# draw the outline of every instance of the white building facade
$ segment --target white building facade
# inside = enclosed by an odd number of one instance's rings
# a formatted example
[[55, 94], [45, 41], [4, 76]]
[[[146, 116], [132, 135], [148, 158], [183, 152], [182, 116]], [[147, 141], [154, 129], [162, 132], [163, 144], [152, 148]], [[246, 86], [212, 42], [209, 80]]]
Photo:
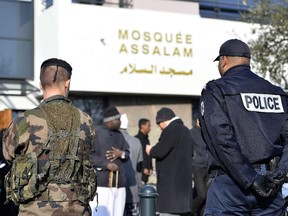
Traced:
[[[78, 3], [81, 1], [61, 0], [47, 1], [45, 6], [42, 1], [34, 0], [33, 5], [33, 23], [27, 23], [33, 26], [32, 78], [30, 73], [24, 79], [29, 85], [32, 90], [25, 94], [11, 95], [12, 88], [7, 88], [7, 77], [1, 78], [2, 71], [0, 71], [0, 80], [6, 88], [0, 89], [0, 110], [11, 109], [16, 112], [35, 107], [41, 98], [40, 92], [34, 89], [39, 89], [39, 79], [40, 65], [44, 60], [54, 57], [63, 59], [70, 63], [73, 68], [70, 97], [74, 103], [83, 109], [93, 117], [95, 124], [101, 124], [102, 110], [109, 105], [115, 105], [121, 113], [126, 113], [129, 119], [128, 130], [132, 136], [138, 132], [138, 121], [141, 117], [150, 119], [152, 124], [151, 143], [156, 144], [160, 131], [155, 122], [155, 117], [157, 110], [164, 106], [172, 108], [177, 115], [182, 118], [186, 126], [191, 128], [193, 124], [193, 116], [198, 108], [198, 102], [203, 86], [210, 80], [220, 78], [216, 62], [212, 62], [218, 54], [220, 45], [228, 39], [235, 38], [247, 41], [251, 38], [251, 25], [242, 22], [205, 18], [199, 16], [199, 2], [180, 1], [152, 0], [136, 0], [126, 3], [127, 7], [118, 8], [118, 1], [101, 5]], [[14, 53], [4, 54], [0, 53], [1, 62], [16, 58]], [[94, 1], [83, 1], [90, 3]]]

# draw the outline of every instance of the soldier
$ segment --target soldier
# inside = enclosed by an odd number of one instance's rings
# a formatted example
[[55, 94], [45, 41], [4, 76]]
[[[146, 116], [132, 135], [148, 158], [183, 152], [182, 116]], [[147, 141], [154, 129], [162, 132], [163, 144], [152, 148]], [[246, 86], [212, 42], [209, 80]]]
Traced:
[[43, 100], [37, 108], [25, 111], [18, 116], [12, 121], [5, 134], [3, 140], [3, 154], [5, 158], [12, 166], [6, 177], [6, 188], [7, 198], [12, 200], [19, 205], [19, 215], [64, 215], [75, 216], [83, 215], [87, 216], [92, 214], [89, 205], [89, 201], [94, 197], [96, 190], [96, 174], [91, 162], [89, 160], [89, 153], [92, 146], [95, 134], [91, 117], [76, 107], [71, 104], [67, 97], [69, 90], [72, 68], [67, 62], [60, 59], [53, 58], [45, 61], [41, 64], [40, 81], [41, 89], [43, 92]]

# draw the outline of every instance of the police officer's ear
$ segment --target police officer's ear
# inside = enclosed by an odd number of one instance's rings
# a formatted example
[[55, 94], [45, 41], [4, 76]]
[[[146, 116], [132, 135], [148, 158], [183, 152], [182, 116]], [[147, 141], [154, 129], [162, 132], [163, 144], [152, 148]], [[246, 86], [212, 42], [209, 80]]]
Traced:
[[218, 68], [219, 70], [223, 68], [224, 58], [224, 56], [220, 56], [219, 59], [218, 64]]
[[196, 125], [200, 128], [201, 128], [201, 124], [198, 116], [196, 119]]
[[229, 61], [229, 57], [227, 56], [221, 56], [222, 60], [221, 58], [221, 62], [223, 66], [224, 67]]

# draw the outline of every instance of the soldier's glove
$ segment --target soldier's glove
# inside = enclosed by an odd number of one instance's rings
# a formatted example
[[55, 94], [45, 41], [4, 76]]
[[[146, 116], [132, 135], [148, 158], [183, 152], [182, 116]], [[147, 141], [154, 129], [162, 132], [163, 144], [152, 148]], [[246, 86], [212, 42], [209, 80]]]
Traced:
[[252, 189], [256, 192], [256, 194], [262, 197], [268, 197], [272, 195], [273, 193], [273, 189], [275, 188], [271, 187], [268, 187], [267, 180], [266, 176], [260, 175], [259, 175], [253, 183], [252, 185]]

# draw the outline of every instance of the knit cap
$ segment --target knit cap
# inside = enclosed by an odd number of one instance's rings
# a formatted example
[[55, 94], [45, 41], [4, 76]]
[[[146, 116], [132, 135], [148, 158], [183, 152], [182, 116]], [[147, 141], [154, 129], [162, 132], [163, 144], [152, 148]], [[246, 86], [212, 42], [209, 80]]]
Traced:
[[103, 114], [104, 116], [103, 122], [107, 122], [112, 121], [118, 119], [120, 119], [121, 115], [115, 106], [111, 106], [105, 109]]
[[156, 123], [158, 124], [164, 121], [170, 120], [171, 119], [175, 117], [176, 116], [174, 112], [169, 108], [165, 107], [161, 108], [157, 113], [156, 118]]

